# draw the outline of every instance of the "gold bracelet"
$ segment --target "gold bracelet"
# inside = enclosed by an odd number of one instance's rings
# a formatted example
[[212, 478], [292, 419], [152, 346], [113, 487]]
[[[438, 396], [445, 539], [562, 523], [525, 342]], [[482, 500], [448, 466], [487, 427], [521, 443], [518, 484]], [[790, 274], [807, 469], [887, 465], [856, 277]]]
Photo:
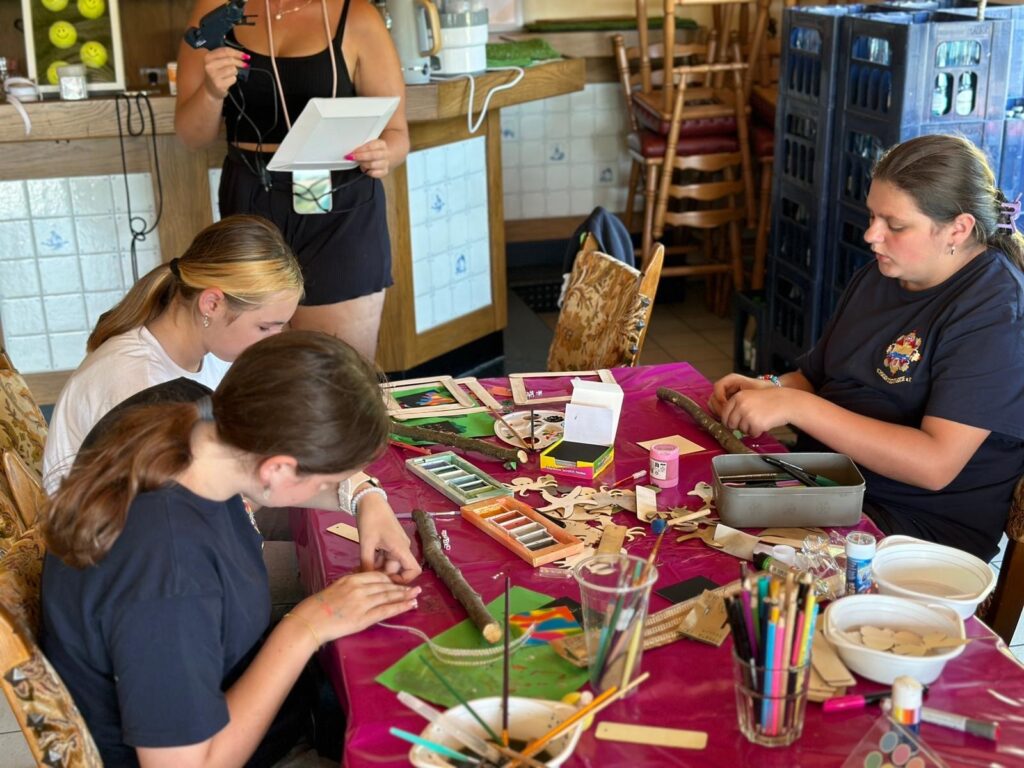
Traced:
[[281, 618], [293, 617], [299, 620], [306, 625], [313, 637], [316, 644], [317, 650], [324, 644], [320, 641], [319, 637], [311, 623], [303, 617], [292, 612], [288, 612]]

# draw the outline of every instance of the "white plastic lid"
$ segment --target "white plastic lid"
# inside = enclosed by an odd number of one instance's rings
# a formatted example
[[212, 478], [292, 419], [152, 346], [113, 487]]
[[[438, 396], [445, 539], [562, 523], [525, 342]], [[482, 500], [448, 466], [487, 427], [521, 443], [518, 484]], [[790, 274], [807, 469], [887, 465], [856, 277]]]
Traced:
[[772, 550], [772, 556], [777, 560], [788, 565], [794, 565], [795, 561], [796, 550], [792, 546], [786, 545], [775, 545]]
[[892, 704], [895, 709], [911, 711], [921, 709], [923, 698], [923, 685], [912, 677], [905, 675], [894, 678], [892, 690]]
[[856, 559], [860, 560], [873, 558], [876, 551], [876, 539], [872, 534], [858, 531], [854, 531], [847, 535], [845, 552], [848, 558]]

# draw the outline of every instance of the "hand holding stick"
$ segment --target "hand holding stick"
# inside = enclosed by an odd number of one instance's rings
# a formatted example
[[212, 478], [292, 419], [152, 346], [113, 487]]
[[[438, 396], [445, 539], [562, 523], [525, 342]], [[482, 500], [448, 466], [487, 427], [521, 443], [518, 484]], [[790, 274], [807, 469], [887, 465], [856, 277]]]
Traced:
[[684, 410], [729, 453], [752, 454], [757, 453], [745, 445], [738, 439], [725, 427], [704, 410], [692, 399], [672, 389], [662, 387], [657, 390], [657, 398], [678, 406]]

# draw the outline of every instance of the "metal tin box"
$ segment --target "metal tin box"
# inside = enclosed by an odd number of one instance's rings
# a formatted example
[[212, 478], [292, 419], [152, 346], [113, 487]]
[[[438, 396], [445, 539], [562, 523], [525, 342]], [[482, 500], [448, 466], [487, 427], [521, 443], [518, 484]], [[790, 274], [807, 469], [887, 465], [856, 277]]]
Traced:
[[718, 515], [722, 522], [733, 527], [758, 528], [772, 526], [851, 526], [859, 523], [865, 487], [865, 480], [852, 460], [843, 454], [825, 453], [794, 453], [790, 454], [772, 454], [815, 475], [820, 475], [836, 482], [837, 486], [757, 487], [737, 487], [723, 485], [722, 477], [781, 471], [752, 454], [730, 454], [715, 456], [712, 460], [713, 481]]

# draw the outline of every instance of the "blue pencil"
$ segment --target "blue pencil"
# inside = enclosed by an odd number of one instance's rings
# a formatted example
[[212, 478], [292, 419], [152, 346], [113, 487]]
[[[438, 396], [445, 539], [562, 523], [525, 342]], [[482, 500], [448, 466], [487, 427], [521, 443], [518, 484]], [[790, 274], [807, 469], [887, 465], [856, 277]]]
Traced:
[[446, 746], [392, 726], [389, 731], [392, 735], [411, 743], [424, 747], [424, 748], [454, 760], [480, 765], [480, 761], [475, 758], [463, 754]]
[[765, 652], [763, 664], [764, 668], [763, 695], [761, 706], [761, 729], [767, 728], [770, 720], [770, 704], [774, 681], [774, 663], [776, 639], [776, 621], [769, 619], [766, 632], [766, 639], [764, 645]]

